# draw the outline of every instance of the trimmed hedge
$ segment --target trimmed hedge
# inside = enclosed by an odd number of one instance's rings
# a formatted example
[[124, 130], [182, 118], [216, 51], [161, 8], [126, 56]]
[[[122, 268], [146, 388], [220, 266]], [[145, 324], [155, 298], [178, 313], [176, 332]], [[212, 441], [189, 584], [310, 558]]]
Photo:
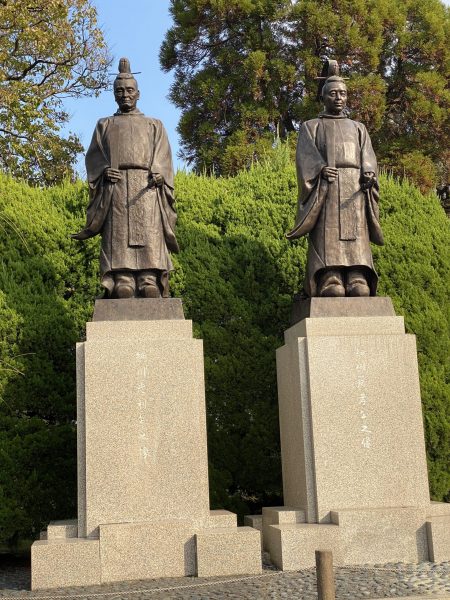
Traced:
[[[223, 507], [242, 513], [281, 502], [281, 475], [277, 408], [275, 354], [288, 323], [292, 296], [301, 288], [306, 258], [306, 239], [291, 245], [282, 235], [292, 226], [295, 214], [296, 183], [295, 170], [283, 148], [267, 164], [260, 164], [231, 178], [215, 178], [179, 172], [176, 177], [180, 254], [173, 258], [177, 269], [171, 279], [172, 294], [183, 297], [186, 315], [194, 321], [196, 335], [204, 339], [211, 499], [212, 507]], [[35, 537], [50, 519], [72, 518], [76, 513], [75, 368], [75, 343], [83, 338], [85, 322], [91, 318], [94, 298], [99, 294], [97, 257], [98, 239], [79, 244], [68, 237], [83, 225], [87, 194], [84, 183], [42, 190], [34, 189], [4, 176], [0, 178], [0, 542], [13, 545], [23, 537]], [[392, 296], [397, 313], [405, 315], [407, 329], [417, 335], [431, 489], [434, 500], [450, 500], [450, 431], [448, 369], [445, 362], [450, 353], [448, 330], [449, 264], [450, 233], [448, 221], [435, 196], [422, 196], [414, 186], [381, 177], [381, 210], [386, 246], [373, 248], [380, 279], [379, 294]]]

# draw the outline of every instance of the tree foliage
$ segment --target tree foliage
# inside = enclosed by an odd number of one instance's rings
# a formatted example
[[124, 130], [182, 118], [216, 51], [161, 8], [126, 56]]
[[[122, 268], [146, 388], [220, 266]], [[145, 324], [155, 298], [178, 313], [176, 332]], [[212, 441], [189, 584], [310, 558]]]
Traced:
[[68, 114], [63, 110], [62, 99], [69, 96], [80, 96], [98, 93], [107, 83], [107, 69], [110, 61], [102, 33], [96, 22], [96, 12], [90, 0], [1, 0], [0, 5], [0, 169], [35, 184], [55, 184], [73, 173], [72, 168], [78, 153], [83, 149], [77, 137], [73, 135], [63, 138], [60, 127], [68, 121]]
[[[257, 165], [230, 178], [209, 177], [180, 172], [176, 178], [181, 253], [173, 257], [177, 268], [171, 279], [173, 294], [182, 297], [187, 318], [193, 319], [196, 335], [204, 339], [211, 499], [213, 508], [225, 507], [242, 513], [282, 502], [275, 355], [275, 349], [283, 343], [283, 332], [288, 326], [292, 297], [302, 286], [306, 260], [305, 239], [290, 245], [283, 233], [291, 227], [295, 216], [296, 176], [286, 148], [281, 148], [270, 163]], [[2, 176], [0, 180], [0, 401], [0, 541], [13, 543], [20, 537], [33, 536], [51, 519], [73, 518], [76, 514], [75, 385], [75, 344], [83, 338], [85, 322], [91, 318], [94, 298], [99, 293], [96, 239], [79, 246], [67, 236], [82, 227], [88, 191], [80, 184], [37, 190]], [[407, 330], [417, 335], [431, 489], [434, 500], [450, 499], [450, 420], [448, 311], [450, 231], [436, 196], [422, 196], [416, 187], [384, 177], [380, 179], [382, 223], [387, 245], [373, 250], [380, 279], [380, 294], [392, 296], [397, 313], [405, 315]]]
[[278, 136], [284, 139], [297, 129], [300, 122], [317, 115], [321, 106], [316, 100], [318, 75], [325, 57], [339, 60], [343, 76], [349, 77], [350, 104], [353, 118], [363, 121], [370, 131], [381, 161], [385, 166], [396, 167], [400, 156], [414, 150], [431, 159], [439, 168], [442, 179], [449, 175], [448, 155], [444, 154], [450, 130], [449, 121], [450, 91], [447, 84], [450, 69], [448, 40], [450, 33], [449, 9], [439, 0], [330, 0], [171, 0], [171, 9], [174, 25], [167, 33], [160, 52], [161, 65], [166, 71], [174, 70], [175, 78], [171, 91], [171, 99], [182, 111], [179, 129], [182, 140], [182, 156], [200, 172], [204, 169], [220, 174], [235, 173], [262, 155]]

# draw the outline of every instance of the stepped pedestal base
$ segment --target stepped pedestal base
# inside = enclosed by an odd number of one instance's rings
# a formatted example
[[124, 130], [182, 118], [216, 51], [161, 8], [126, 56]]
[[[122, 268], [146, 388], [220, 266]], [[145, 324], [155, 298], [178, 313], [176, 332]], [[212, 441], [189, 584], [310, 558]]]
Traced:
[[279, 568], [290, 570], [313, 566], [315, 549], [331, 549], [337, 565], [389, 562], [450, 559], [450, 505], [430, 504], [421, 405], [415, 336], [405, 334], [403, 318], [395, 316], [390, 298], [313, 298], [296, 308], [292, 327], [285, 332], [285, 345], [277, 350], [277, 365], [284, 500], [286, 507], [263, 509], [263, 544]]
[[281, 570], [292, 571], [315, 566], [315, 550], [324, 549], [333, 551], [333, 563], [337, 566], [399, 562], [446, 561], [450, 559], [450, 504], [432, 503], [427, 511], [415, 508], [345, 510], [331, 511], [330, 523], [317, 524], [305, 523], [305, 516], [303, 511], [281, 507], [263, 508], [264, 546], [270, 554], [272, 562]]
[[181, 301], [170, 299], [97, 300], [93, 321], [87, 324], [87, 341], [77, 346], [78, 520], [51, 524], [42, 540], [32, 545], [32, 589], [99, 584], [105, 582], [163, 577], [225, 575], [261, 572], [260, 533], [248, 527], [237, 528], [235, 515], [226, 511], [209, 511], [209, 497], [202, 341], [192, 337], [192, 322], [184, 320]]
[[163, 577], [179, 577], [195, 575], [201, 577], [261, 573], [260, 533], [249, 527], [236, 527], [236, 515], [225, 511], [211, 511], [209, 527], [195, 529], [188, 522], [127, 523], [99, 525], [99, 539], [78, 538], [71, 520], [64, 531], [64, 522], [50, 524], [46, 532], [41, 535], [42, 539], [32, 545], [32, 590], [76, 586], [84, 586], [128, 580], [149, 579]]

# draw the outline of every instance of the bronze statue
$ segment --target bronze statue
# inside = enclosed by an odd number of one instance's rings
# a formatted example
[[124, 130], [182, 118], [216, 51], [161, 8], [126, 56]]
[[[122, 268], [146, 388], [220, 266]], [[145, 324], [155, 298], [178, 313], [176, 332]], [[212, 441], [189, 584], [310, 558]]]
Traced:
[[[307, 269], [305, 280], [305, 291], [308, 296], [375, 296], [378, 277], [374, 268], [369, 241], [383, 246], [383, 237], [379, 222], [377, 164], [369, 135], [364, 125], [348, 118], [346, 110], [347, 90], [344, 80], [337, 74], [326, 78], [321, 95], [325, 110], [317, 118], [304, 122], [299, 133], [296, 158], [299, 193], [297, 219], [293, 230], [286, 235], [290, 240], [309, 234]], [[335, 73], [337, 63], [330, 61]]]
[[173, 268], [169, 252], [179, 252], [175, 235], [176, 213], [174, 207], [174, 189], [171, 150], [165, 129], [159, 120], [147, 117], [135, 107], [139, 98], [138, 85], [131, 71], [128, 59], [122, 58], [119, 63], [119, 73], [114, 82], [114, 94], [119, 110], [112, 116], [98, 120], [86, 158], [86, 165], [90, 196], [85, 229], [71, 237], [80, 241], [100, 234], [102, 238], [100, 260], [101, 284], [105, 289], [105, 298], [127, 298], [137, 296], [151, 298], [169, 296], [169, 273]]

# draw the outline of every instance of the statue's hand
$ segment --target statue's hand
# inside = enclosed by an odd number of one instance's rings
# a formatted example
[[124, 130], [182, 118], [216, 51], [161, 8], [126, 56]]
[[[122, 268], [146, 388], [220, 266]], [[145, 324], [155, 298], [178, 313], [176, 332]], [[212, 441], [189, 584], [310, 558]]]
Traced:
[[322, 172], [321, 173], [322, 177], [326, 179], [330, 182], [333, 182], [338, 176], [338, 169], [336, 168], [326, 166], [322, 168]]
[[363, 190], [367, 190], [373, 187], [376, 182], [375, 172], [364, 172], [363, 175], [362, 179], [361, 188]]
[[107, 167], [104, 171], [104, 178], [113, 183], [115, 183], [120, 180], [121, 180], [122, 176], [119, 170], [112, 168]]
[[368, 183], [372, 181], [375, 177], [375, 173], [373, 172], [364, 172], [363, 175], [363, 181], [364, 183]]
[[154, 186], [161, 187], [164, 183], [164, 176], [159, 173], [152, 173], [150, 177], [149, 184], [150, 187]]

